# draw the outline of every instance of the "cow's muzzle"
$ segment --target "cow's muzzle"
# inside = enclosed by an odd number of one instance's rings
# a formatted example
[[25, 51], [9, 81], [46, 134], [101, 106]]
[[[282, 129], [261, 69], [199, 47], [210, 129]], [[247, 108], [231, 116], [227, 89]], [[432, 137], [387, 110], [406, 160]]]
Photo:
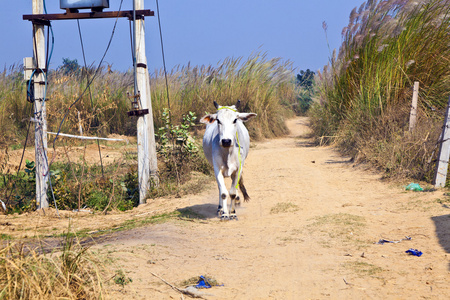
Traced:
[[222, 139], [221, 142], [223, 147], [230, 147], [232, 142], [232, 140], [230, 139]]

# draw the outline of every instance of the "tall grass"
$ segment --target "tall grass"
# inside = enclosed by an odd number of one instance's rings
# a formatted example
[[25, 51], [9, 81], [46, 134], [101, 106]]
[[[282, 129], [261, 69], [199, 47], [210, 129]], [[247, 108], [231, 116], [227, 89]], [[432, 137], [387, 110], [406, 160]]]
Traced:
[[[234, 104], [241, 99], [243, 110], [257, 113], [258, 117], [247, 124], [251, 136], [256, 139], [282, 135], [288, 132], [283, 119], [293, 113], [291, 108], [297, 100], [294, 72], [290, 62], [285, 62], [278, 58], [268, 59], [265, 54], [255, 53], [245, 60], [241, 58], [227, 58], [217, 66], [188, 66], [174, 68], [168, 75], [168, 90], [162, 69], [151, 74], [151, 94], [155, 131], [182, 123], [183, 117], [194, 113], [199, 119], [206, 112], [215, 110], [213, 100], [224, 106]], [[78, 134], [79, 126], [79, 112], [84, 135], [105, 137], [110, 134], [136, 135], [136, 119], [128, 117], [127, 112], [132, 109], [127, 93], [133, 93], [133, 72], [119, 72], [101, 68], [90, 88], [82, 95], [87, 86], [86, 72], [92, 79], [94, 67], [76, 69], [71, 72], [63, 68], [50, 71], [48, 75], [47, 109], [48, 131], [56, 132], [60, 129], [62, 133]], [[137, 182], [135, 168], [136, 160], [125, 159], [126, 166], [105, 168], [108, 175], [104, 178], [94, 166], [85, 166], [84, 161], [80, 163], [67, 162], [67, 166], [54, 164], [52, 171], [60, 171], [59, 176], [54, 178], [55, 200], [59, 207], [69, 209], [77, 208], [77, 203], [102, 210], [107, 208], [128, 209], [135, 205], [135, 190]], [[0, 185], [8, 190], [0, 194], [11, 206], [23, 202], [24, 194], [17, 181], [24, 180], [29, 189], [32, 179], [21, 173], [16, 176], [11, 173], [3, 174], [7, 165], [8, 154], [4, 147], [17, 149], [22, 146], [26, 136], [33, 105], [26, 100], [27, 89], [19, 66], [13, 66], [0, 73], [0, 123], [2, 130], [0, 134]], [[150, 191], [152, 196], [162, 195], [169, 191], [179, 192], [179, 184], [185, 182], [192, 170], [208, 174], [210, 169], [205, 168], [205, 161], [201, 150], [194, 154], [180, 156], [181, 160], [167, 160], [161, 152], [159, 161], [160, 175], [168, 178], [162, 179], [159, 191]], [[55, 147], [68, 147], [86, 145], [80, 142], [61, 138], [56, 142]], [[158, 138], [158, 149], [163, 149], [162, 133]], [[169, 124], [164, 114], [170, 108]], [[33, 206], [33, 199], [27, 197], [26, 202]], [[49, 140], [49, 148], [53, 147], [53, 135]], [[32, 145], [35, 138], [30, 137], [27, 145]], [[177, 181], [173, 182], [173, 170], [176, 171]], [[108, 205], [113, 199], [116, 204]]]
[[73, 236], [68, 234], [64, 241], [64, 245], [60, 252], [45, 253], [44, 249], [29, 247], [23, 244], [12, 242], [6, 245], [0, 245], [0, 299], [101, 299], [105, 297], [103, 282], [97, 259], [89, 252], [88, 248], [81, 246]]
[[9, 68], [5, 68], [0, 74], [0, 143], [4, 145], [7, 140], [10, 145], [19, 143], [19, 140], [22, 140], [23, 134], [27, 127], [27, 123], [22, 120], [29, 117], [31, 112], [30, 108], [27, 104], [26, 97], [26, 87], [23, 81], [23, 76], [18, 66], [14, 65]]
[[[294, 72], [290, 62], [285, 62], [278, 58], [268, 59], [265, 54], [255, 53], [246, 60], [242, 58], [226, 58], [217, 66], [180, 66], [173, 69], [168, 75], [170, 107], [174, 121], [180, 123], [184, 115], [191, 111], [201, 116], [207, 111], [213, 111], [213, 100], [224, 105], [234, 104], [239, 98], [243, 103], [244, 110], [258, 113], [258, 118], [248, 124], [254, 138], [272, 137], [285, 134], [287, 130], [282, 119], [290, 114], [289, 106], [294, 104], [296, 98], [295, 91]], [[72, 108], [61, 128], [61, 132], [76, 134], [78, 130], [78, 113], [79, 111], [86, 131], [103, 136], [113, 133], [132, 135], [136, 135], [136, 120], [127, 116], [126, 112], [132, 109], [126, 92], [133, 93], [133, 74], [129, 72], [112, 72], [101, 68], [89, 91], [84, 94]], [[3, 130], [0, 134], [0, 146], [22, 141], [25, 135], [32, 105], [26, 101], [26, 86], [22, 79], [21, 66], [13, 66], [0, 73], [0, 125]], [[78, 99], [87, 86], [85, 70], [68, 73], [61, 68], [48, 73], [47, 114], [49, 131], [57, 131], [69, 106]], [[163, 71], [158, 69], [151, 76], [151, 93], [155, 127], [165, 126], [162, 117], [163, 109], [168, 107], [167, 91]]]
[[[374, 162], [382, 168], [405, 170], [411, 175], [424, 179], [431, 167], [428, 163], [433, 148], [438, 139], [443, 110], [446, 106], [450, 92], [450, 0], [409, 1], [405, 0], [391, 0], [389, 1], [368, 1], [351, 12], [349, 25], [342, 31], [343, 42], [337, 56], [335, 51], [329, 63], [317, 77], [317, 102], [311, 113], [313, 128], [318, 136], [333, 136], [341, 147], [354, 155]], [[401, 139], [403, 145], [396, 148], [416, 146], [414, 149], [420, 152], [421, 160], [413, 160], [412, 165], [419, 171], [415, 172], [402, 163], [402, 159], [392, 159], [392, 155], [399, 157], [404, 157], [403, 150], [383, 152], [389, 147], [377, 147], [380, 143], [386, 145], [399, 142], [398, 136], [404, 136], [404, 132], [408, 125], [409, 109], [414, 81], [420, 81], [420, 100], [418, 129], [413, 135]], [[389, 168], [386, 160], [395, 161]], [[379, 148], [378, 152], [372, 149]]]
[[[291, 114], [289, 106], [296, 102], [296, 94], [293, 70], [290, 62], [284, 62], [279, 58], [267, 59], [266, 54], [256, 53], [244, 61], [240, 58], [226, 58], [217, 67], [211, 66], [193, 66], [189, 65], [173, 69], [169, 76], [169, 84], [170, 108], [173, 116], [180, 116], [190, 111], [194, 112], [199, 116], [204, 115], [206, 111], [211, 112], [215, 109], [213, 105], [214, 100], [223, 105], [235, 104], [239, 98], [242, 103], [243, 110], [257, 113], [258, 117], [247, 124], [252, 137], [259, 138], [279, 136], [286, 133], [287, 129], [283, 119]], [[163, 108], [168, 106], [167, 95], [164, 83], [164, 73], [156, 72], [152, 79], [152, 103], [156, 120], [160, 120]]]

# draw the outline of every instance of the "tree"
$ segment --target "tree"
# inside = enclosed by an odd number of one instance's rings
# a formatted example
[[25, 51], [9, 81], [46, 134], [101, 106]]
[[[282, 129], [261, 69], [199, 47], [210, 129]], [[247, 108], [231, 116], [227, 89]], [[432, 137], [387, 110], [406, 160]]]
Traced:
[[65, 75], [67, 75], [79, 72], [80, 68], [80, 67], [76, 58], [72, 60], [68, 58], [63, 58], [63, 64], [64, 65], [60, 66], [60, 70], [62, 70]]
[[299, 74], [297, 74], [297, 84], [311, 91], [314, 85], [314, 77], [315, 73], [309, 69], [308, 69], [305, 71], [301, 70]]
[[297, 112], [301, 114], [305, 114], [311, 105], [313, 100], [312, 99], [314, 88], [314, 77], [315, 73], [309, 69], [305, 71], [301, 70], [299, 74], [297, 74], [297, 85], [300, 87], [298, 96], [297, 97], [298, 103], [298, 107]]

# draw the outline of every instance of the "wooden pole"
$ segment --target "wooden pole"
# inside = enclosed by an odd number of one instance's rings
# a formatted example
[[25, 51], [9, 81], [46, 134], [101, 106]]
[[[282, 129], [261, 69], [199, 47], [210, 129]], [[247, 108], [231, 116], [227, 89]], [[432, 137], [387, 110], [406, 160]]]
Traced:
[[[45, 80], [43, 70], [47, 69], [46, 63], [45, 46], [44, 25], [38, 25], [33, 23], [33, 54], [37, 69], [34, 75], [34, 117], [37, 121], [35, 124], [35, 152], [36, 174], [36, 203], [38, 209], [49, 207], [47, 196], [49, 170], [48, 172], [47, 146], [47, 129], [46, 104], [44, 100], [45, 86]], [[32, 10], [33, 14], [44, 14], [43, 4], [43, 0], [32, 0]]]
[[435, 175], [434, 182], [435, 187], [444, 187], [445, 185], [448, 169], [448, 165], [450, 154], [450, 96], [447, 108], [444, 122], [443, 131], [441, 136], [442, 140], [439, 141], [440, 145]]
[[[150, 89], [149, 74], [147, 67], [147, 61], [145, 53], [145, 26], [144, 19], [140, 18], [134, 21], [135, 31], [135, 43], [136, 62], [136, 76], [138, 93], [140, 94], [140, 101], [141, 109], [148, 109], [150, 113], [138, 117], [137, 126], [137, 130], [138, 136], [137, 140], [138, 148], [138, 169], [139, 191], [139, 204], [145, 203], [150, 184], [158, 184], [156, 146], [154, 130]], [[144, 9], [144, 0], [134, 0], [134, 6], [136, 10]]]
[[414, 83], [413, 95], [411, 107], [410, 116], [409, 130], [411, 133], [414, 129], [416, 124], [417, 118], [417, 109], [418, 97], [419, 87], [419, 83], [420, 82], [416, 81]]

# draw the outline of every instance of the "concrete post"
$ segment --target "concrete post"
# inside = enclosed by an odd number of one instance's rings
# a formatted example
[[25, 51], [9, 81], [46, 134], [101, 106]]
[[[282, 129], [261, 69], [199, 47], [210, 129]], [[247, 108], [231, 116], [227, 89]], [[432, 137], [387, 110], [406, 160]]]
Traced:
[[[33, 80], [34, 80], [34, 118], [36, 119], [35, 128], [35, 154], [36, 176], [36, 200], [38, 209], [47, 208], [49, 205], [47, 197], [48, 181], [49, 172], [48, 168], [47, 145], [47, 128], [46, 105], [44, 100], [45, 86], [44, 74], [40, 71], [47, 68], [46, 63], [44, 25], [37, 25], [33, 24], [33, 54], [36, 65], [39, 69], [36, 70]], [[32, 0], [32, 14], [44, 14], [43, 4], [43, 0]]]
[[[149, 77], [145, 52], [145, 24], [144, 19], [137, 19], [134, 24], [135, 28], [135, 39], [136, 67], [137, 91], [134, 93], [140, 93], [140, 101], [141, 109], [149, 109], [149, 114], [138, 117], [137, 126], [138, 138], [137, 136], [138, 150], [138, 164], [139, 196], [139, 205], [146, 202], [147, 193], [150, 187], [150, 182], [158, 185], [157, 168], [157, 163], [156, 146], [152, 110]], [[144, 9], [144, 0], [134, 0], [134, 5], [136, 10]]]

